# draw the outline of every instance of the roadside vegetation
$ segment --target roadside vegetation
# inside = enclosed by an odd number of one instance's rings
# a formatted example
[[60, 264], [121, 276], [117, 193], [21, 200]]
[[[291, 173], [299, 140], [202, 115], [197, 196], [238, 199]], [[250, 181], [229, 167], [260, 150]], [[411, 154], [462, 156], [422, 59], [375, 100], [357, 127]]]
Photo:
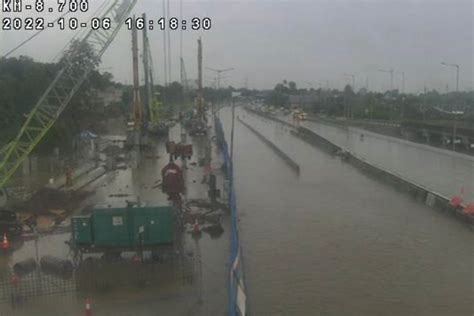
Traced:
[[[36, 62], [29, 57], [21, 56], [17, 58], [0, 59], [0, 123], [2, 130], [0, 137], [0, 145], [3, 145], [15, 137], [25, 121], [26, 117], [54, 78], [59, 68], [58, 64]], [[83, 129], [93, 129], [104, 115], [103, 108], [97, 106], [95, 100], [97, 93], [114, 84], [110, 73], [101, 74], [94, 70], [78, 92], [73, 98], [59, 120], [53, 127], [37, 149], [41, 151], [67, 143]]]
[[452, 112], [463, 113], [456, 116], [460, 126], [470, 127], [474, 129], [474, 91], [469, 91], [441, 93], [435, 90], [425, 91], [418, 94], [405, 93], [395, 90], [382, 93], [369, 91], [363, 88], [356, 92], [348, 84], [343, 91], [332, 89], [297, 88], [294, 82], [285, 80], [281, 83], [277, 84], [273, 90], [266, 94], [265, 103], [270, 106], [287, 108], [294, 107], [304, 108], [308, 112], [335, 117], [350, 119], [372, 120], [406, 122], [421, 122], [443, 126], [452, 124], [453, 116]]

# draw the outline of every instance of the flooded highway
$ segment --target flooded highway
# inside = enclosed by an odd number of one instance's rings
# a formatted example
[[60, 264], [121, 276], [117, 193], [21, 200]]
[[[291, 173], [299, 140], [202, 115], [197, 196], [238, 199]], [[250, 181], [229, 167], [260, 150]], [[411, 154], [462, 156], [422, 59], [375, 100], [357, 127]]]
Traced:
[[[268, 147], [247, 128], [235, 120], [234, 166], [236, 177], [237, 201], [248, 296], [248, 307], [252, 315], [473, 315], [473, 235], [464, 225], [448, 215], [433, 210], [387, 184], [371, 177], [341, 160], [303, 142], [291, 135], [287, 127], [255, 116], [238, 109], [235, 114], [268, 138], [300, 165], [301, 171], [299, 177]], [[220, 114], [229, 141], [231, 110], [225, 107]]]
[[[447, 198], [461, 194], [467, 203], [474, 200], [474, 157], [460, 153], [455, 153], [450, 150], [420, 144], [371, 132], [363, 129], [353, 128], [344, 128], [338, 125], [324, 124], [324, 121], [308, 121], [301, 122], [301, 126], [307, 128], [324, 138], [330, 141], [359, 158], [366, 161], [375, 166], [398, 176], [409, 182], [428, 189]], [[288, 122], [292, 120], [287, 118]]]

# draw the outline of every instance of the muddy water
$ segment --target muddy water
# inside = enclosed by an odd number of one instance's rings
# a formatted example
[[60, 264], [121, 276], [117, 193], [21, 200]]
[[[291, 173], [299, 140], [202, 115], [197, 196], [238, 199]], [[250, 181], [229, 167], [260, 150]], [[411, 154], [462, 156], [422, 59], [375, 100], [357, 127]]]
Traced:
[[[223, 315], [227, 307], [226, 299], [227, 265], [229, 250], [228, 220], [224, 217], [223, 221], [224, 234], [217, 238], [212, 238], [205, 232], [197, 242], [187, 233], [185, 248], [188, 253], [197, 256], [197, 246], [201, 256], [201, 266], [199, 270], [196, 258], [194, 267], [195, 281], [190, 286], [182, 286], [182, 279], [177, 276], [166, 285], [162, 284], [152, 289], [139, 291], [132, 286], [125, 288], [115, 288], [109, 293], [93, 293], [94, 314], [103, 315], [155, 315], [158, 311], [164, 315]], [[126, 200], [135, 200], [138, 195], [141, 201], [148, 205], [162, 205], [167, 203], [166, 198], [157, 185], [161, 180], [160, 170], [168, 161], [164, 142], [158, 142], [151, 152], [142, 152], [138, 168], [128, 168], [108, 173], [86, 188], [96, 193], [83, 203], [87, 205], [106, 201], [105, 205], [124, 205]], [[15, 311], [15, 315], [79, 315], [83, 313], [84, 299], [72, 291], [65, 294], [59, 299], [55, 296], [29, 299], [28, 303]], [[203, 198], [207, 197], [207, 187], [201, 184], [203, 168], [197, 162], [204, 156], [203, 141], [188, 137], [188, 143], [194, 143], [195, 154], [188, 163], [187, 175], [188, 199]], [[39, 256], [50, 255], [62, 258], [70, 258], [69, 248], [65, 243], [70, 237], [70, 233], [61, 234], [41, 237], [38, 242]], [[29, 257], [35, 257], [35, 241], [27, 241], [10, 256], [0, 256], [0, 276], [14, 263]], [[178, 125], [170, 133], [170, 140], [179, 141], [181, 132]], [[9, 306], [0, 304], [0, 315], [13, 313]], [[214, 154], [213, 170], [219, 169], [220, 163]], [[106, 139], [113, 140], [120, 138], [113, 136]], [[201, 296], [202, 302], [197, 302]], [[167, 273], [172, 274], [168, 269]]]
[[[473, 315], [473, 234], [462, 224], [445, 214], [439, 213], [396, 191], [390, 186], [369, 177], [353, 167], [293, 137], [280, 125], [237, 111], [238, 115], [273, 141], [300, 164], [302, 173], [299, 177], [246, 127], [236, 121], [235, 138], [235, 159], [236, 187], [248, 294], [249, 308], [253, 315]], [[221, 114], [228, 132], [230, 126], [230, 109], [224, 109]]]

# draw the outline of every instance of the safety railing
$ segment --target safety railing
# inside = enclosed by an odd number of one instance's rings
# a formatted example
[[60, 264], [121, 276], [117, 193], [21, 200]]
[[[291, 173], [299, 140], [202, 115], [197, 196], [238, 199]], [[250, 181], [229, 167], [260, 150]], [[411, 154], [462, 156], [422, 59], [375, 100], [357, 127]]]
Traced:
[[237, 218], [237, 211], [235, 191], [233, 168], [232, 162], [229, 155], [228, 147], [220, 120], [216, 116], [215, 125], [216, 138], [218, 145], [222, 152], [224, 159], [224, 167], [229, 185], [228, 192], [228, 202], [231, 218], [231, 243], [230, 260], [228, 290], [229, 316], [246, 315], [246, 299], [243, 270], [241, 248], [238, 229]]

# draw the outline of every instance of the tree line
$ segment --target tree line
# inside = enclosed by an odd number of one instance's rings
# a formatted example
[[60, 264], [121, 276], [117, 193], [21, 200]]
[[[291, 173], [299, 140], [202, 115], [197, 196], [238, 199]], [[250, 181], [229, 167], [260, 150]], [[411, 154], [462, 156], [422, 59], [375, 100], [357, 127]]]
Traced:
[[[62, 65], [62, 59], [57, 63], [45, 63], [34, 61], [31, 57], [22, 56], [0, 59], [0, 126], [2, 126], [2, 133], [0, 133], [0, 147], [11, 141], [16, 136], [31, 110], [53, 80]], [[103, 90], [107, 87], [114, 84], [110, 73], [101, 74], [94, 69], [87, 79], [72, 99], [59, 119], [39, 146], [39, 150], [55, 147], [66, 141], [70, 141], [80, 130], [91, 128], [100, 120], [101, 110], [94, 101], [96, 91]], [[88, 48], [78, 48], [83, 54], [79, 54], [79, 58], [84, 59]], [[72, 44], [71, 49], [78, 49], [77, 44]]]
[[[474, 122], [474, 91], [469, 91], [441, 93], [435, 90], [427, 90], [420, 94], [402, 93], [397, 90], [378, 92], [369, 91], [363, 87], [356, 93], [350, 85], [346, 85], [343, 91], [335, 89], [298, 89], [295, 83], [284, 80], [282, 83], [278, 83], [266, 96], [265, 103], [270, 106], [289, 108], [293, 106], [305, 107], [309, 111], [330, 116], [357, 119], [390, 120], [402, 121], [412, 120], [449, 119], [451, 111], [464, 112], [463, 120]], [[314, 96], [306, 102], [291, 102], [292, 96]]]

